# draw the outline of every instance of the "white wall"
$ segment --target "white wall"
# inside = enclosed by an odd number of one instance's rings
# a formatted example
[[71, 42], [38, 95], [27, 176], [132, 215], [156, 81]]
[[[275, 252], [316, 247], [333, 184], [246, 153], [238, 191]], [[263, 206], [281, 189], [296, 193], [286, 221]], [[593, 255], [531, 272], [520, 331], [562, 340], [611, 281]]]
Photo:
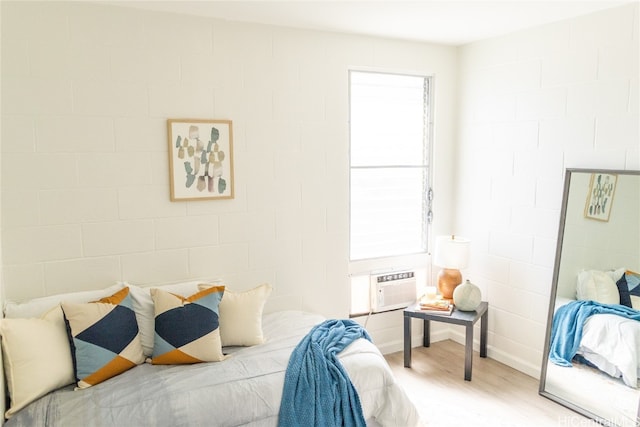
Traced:
[[[18, 300], [66, 291], [105, 287], [117, 279], [146, 284], [172, 282], [190, 278], [221, 277], [238, 290], [267, 280], [276, 288], [267, 309], [299, 308], [345, 317], [349, 308], [348, 217], [348, 114], [347, 70], [351, 67], [427, 73], [436, 75], [435, 177], [437, 214], [434, 234], [454, 232], [472, 238], [472, 265], [464, 275], [479, 285], [490, 304], [490, 356], [535, 376], [540, 366], [565, 166], [639, 169], [638, 116], [638, 7], [632, 5], [456, 48], [237, 23], [79, 3], [2, 2], [2, 241], [4, 294]], [[169, 203], [166, 118], [228, 118], [234, 121], [235, 200]], [[400, 312], [374, 317], [369, 325], [379, 346], [402, 340]], [[206, 238], [185, 229], [194, 225], [212, 226]]]
[[[141, 285], [174, 282], [190, 278], [223, 278], [234, 289], [245, 289], [266, 281], [275, 286], [267, 311], [285, 308], [311, 310], [329, 316], [347, 317], [349, 306], [348, 213], [348, 68], [352, 67], [428, 74], [436, 76], [436, 138], [442, 158], [451, 157], [456, 95], [457, 49], [448, 47], [239, 23], [84, 3], [2, 2], [2, 237], [5, 296], [9, 299], [22, 300], [49, 294], [108, 286], [118, 279]], [[201, 118], [232, 119], [234, 128], [235, 200], [169, 202], [166, 118]], [[401, 311], [371, 323], [375, 342], [402, 341]], [[444, 199], [440, 206], [444, 218], [449, 218], [451, 199]]]
[[[0, 246], [0, 306], [4, 307], [3, 276], [3, 270], [2, 243]], [[4, 414], [6, 408], [4, 391], [6, 386], [5, 384], [4, 375], [0, 375], [0, 390], [4, 390], [0, 394], [0, 413]], [[2, 242], [2, 229], [3, 225], [2, 220], [2, 196], [3, 192], [2, 185], [2, 165], [0, 161], [0, 243]], [[0, 365], [4, 366], [3, 363], [3, 356], [1, 351], [0, 353]], [[0, 6], [0, 23], [2, 18], [2, 9]], [[0, 68], [1, 70], [2, 58], [0, 54]], [[2, 144], [2, 138], [0, 138], [0, 149]], [[0, 105], [0, 117], [2, 113], [1, 108], [1, 102]], [[4, 314], [0, 311], [0, 319]], [[0, 121], [0, 134], [1, 132], [1, 123]]]
[[459, 156], [457, 187], [457, 223], [472, 240], [472, 265], [468, 276], [482, 288], [484, 297], [490, 302], [490, 356], [533, 375], [537, 375], [541, 361], [560, 210], [564, 169], [570, 167], [591, 167], [617, 169], [640, 169], [638, 83], [638, 4], [631, 4], [575, 19], [568, 20], [468, 45], [460, 49]]

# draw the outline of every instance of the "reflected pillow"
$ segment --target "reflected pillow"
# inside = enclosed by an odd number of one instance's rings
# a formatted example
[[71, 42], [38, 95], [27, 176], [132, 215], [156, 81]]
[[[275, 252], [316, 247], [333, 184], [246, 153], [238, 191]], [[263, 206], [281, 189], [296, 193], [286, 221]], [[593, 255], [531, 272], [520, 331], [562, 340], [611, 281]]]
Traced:
[[224, 359], [221, 346], [219, 323], [219, 306], [225, 290], [224, 286], [214, 286], [187, 297], [172, 294], [161, 289], [150, 289], [151, 295], [154, 303], [155, 317], [155, 334], [152, 364], [187, 364], [220, 361]]
[[111, 296], [103, 298], [98, 301], [84, 304], [66, 303], [61, 304], [67, 326], [78, 389], [87, 388], [117, 375], [144, 362], [144, 358], [135, 314], [132, 307], [132, 299], [129, 292], [129, 288], [125, 287]]
[[628, 270], [624, 272], [624, 273], [616, 283], [619, 292], [620, 304], [636, 309], [640, 309], [640, 273], [636, 273]]
[[615, 282], [607, 273], [597, 270], [582, 270], [579, 274], [577, 278], [576, 295], [578, 300], [590, 300], [604, 304], [620, 304], [620, 295]]

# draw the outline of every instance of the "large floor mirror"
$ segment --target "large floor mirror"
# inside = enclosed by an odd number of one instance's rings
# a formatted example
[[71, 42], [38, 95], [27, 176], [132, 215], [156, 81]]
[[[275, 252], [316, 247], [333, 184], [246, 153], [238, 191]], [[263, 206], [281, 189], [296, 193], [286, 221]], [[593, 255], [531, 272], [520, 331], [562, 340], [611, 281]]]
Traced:
[[560, 223], [540, 384], [540, 394], [574, 410], [607, 426], [640, 427], [640, 295], [640, 286], [635, 290], [640, 273], [640, 171], [618, 170], [568, 169], [566, 173]]

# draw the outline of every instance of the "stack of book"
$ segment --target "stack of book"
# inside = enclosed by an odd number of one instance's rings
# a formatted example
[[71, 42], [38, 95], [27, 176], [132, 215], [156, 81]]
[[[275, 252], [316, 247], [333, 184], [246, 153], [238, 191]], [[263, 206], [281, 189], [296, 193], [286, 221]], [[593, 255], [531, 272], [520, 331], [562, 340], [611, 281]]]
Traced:
[[453, 311], [454, 305], [451, 301], [447, 300], [439, 299], [432, 300], [420, 301], [419, 307], [422, 312], [445, 315], [450, 315]]

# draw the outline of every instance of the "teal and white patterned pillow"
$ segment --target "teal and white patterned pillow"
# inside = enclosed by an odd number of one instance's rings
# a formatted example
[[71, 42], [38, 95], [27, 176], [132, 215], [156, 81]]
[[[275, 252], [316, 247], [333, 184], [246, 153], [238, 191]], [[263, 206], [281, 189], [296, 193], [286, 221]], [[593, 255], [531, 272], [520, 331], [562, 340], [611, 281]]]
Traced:
[[152, 364], [188, 364], [220, 361], [224, 359], [221, 343], [219, 325], [219, 306], [224, 293], [225, 286], [214, 286], [196, 293], [188, 297], [179, 296], [160, 289], [151, 289], [151, 295], [154, 303], [155, 317], [155, 327], [154, 346], [152, 360]]
[[84, 304], [66, 303], [61, 304], [64, 314], [70, 341], [75, 374], [78, 388], [86, 388], [102, 382], [144, 362], [144, 358], [135, 314], [132, 308], [132, 300], [127, 287], [126, 287], [114, 294], [94, 302]]

